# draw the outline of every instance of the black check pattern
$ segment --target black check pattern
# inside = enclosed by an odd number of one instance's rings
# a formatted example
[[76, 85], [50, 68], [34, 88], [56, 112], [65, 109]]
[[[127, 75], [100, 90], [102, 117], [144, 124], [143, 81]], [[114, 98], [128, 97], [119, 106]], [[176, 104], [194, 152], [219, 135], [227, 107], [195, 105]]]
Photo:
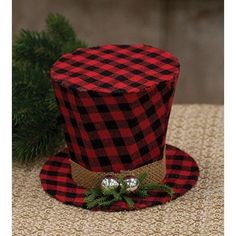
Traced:
[[165, 81], [172, 81], [179, 76], [179, 64], [178, 59], [169, 52], [146, 45], [135, 44], [137, 45], [106, 45], [98, 47], [79, 49], [71, 53], [63, 55], [54, 65], [51, 71], [51, 75], [54, 80], [63, 84], [63, 86], [72, 87], [80, 91], [95, 91], [105, 93], [125, 93], [138, 92], [142, 89], [153, 86], [164, 80]]
[[[85, 201], [84, 201], [86, 189], [76, 184], [73, 180], [71, 176], [70, 158], [68, 154], [68, 150], [65, 151], [49, 158], [42, 168], [40, 175], [41, 183], [44, 190], [50, 195], [63, 203], [85, 208]], [[172, 187], [175, 193], [173, 200], [183, 195], [193, 187], [196, 185], [199, 174], [199, 169], [197, 164], [192, 157], [191, 157], [186, 153], [175, 147], [166, 144], [166, 155], [167, 173], [163, 182]], [[168, 203], [171, 199], [165, 192], [159, 191], [151, 191], [150, 196], [146, 198], [136, 197], [132, 198], [135, 202], [134, 209], [142, 209], [151, 206]], [[115, 211], [130, 210], [124, 201], [120, 201], [115, 203], [108, 208], [101, 209], [107, 211]], [[98, 208], [94, 208], [91, 210], [102, 210]]]
[[56, 95], [65, 126], [65, 136], [72, 160], [78, 163], [88, 169], [100, 172], [107, 172], [111, 171], [116, 172], [133, 169], [162, 158], [162, 154], [165, 143], [166, 132], [169, 114], [173, 96], [173, 92], [170, 93], [169, 90], [174, 91], [174, 85], [165, 83], [164, 86], [160, 84], [148, 90], [144, 90], [139, 93], [126, 94], [121, 96], [104, 96], [100, 95], [94, 96], [86, 92], [73, 92], [68, 89], [62, 88], [58, 83], [53, 83]]
[[179, 65], [177, 59], [168, 52], [145, 45], [107, 45], [104, 46], [86, 49], [79, 49], [72, 53], [64, 55], [55, 64], [52, 70], [53, 86], [65, 127], [65, 135], [71, 159], [88, 169], [99, 172], [119, 172], [123, 170], [130, 170], [161, 159], [165, 142], [167, 126], [175, 88], [179, 72]]
[[[87, 49], [79, 49], [74, 52], [63, 55], [55, 64], [51, 72], [53, 85], [65, 128], [65, 136], [68, 147], [62, 152], [49, 158], [41, 170], [40, 177], [43, 189], [49, 194], [63, 203], [85, 208], [85, 189], [74, 183], [71, 174], [70, 158], [89, 170], [105, 172], [109, 171], [118, 172], [122, 170], [130, 170], [161, 159], [164, 147], [168, 122], [175, 88], [179, 73], [179, 64], [177, 59], [168, 52], [145, 45], [106, 45], [99, 47], [95, 47]], [[163, 182], [172, 187], [175, 192], [173, 199], [180, 197], [193, 187], [197, 182], [199, 171], [198, 165], [189, 155], [175, 147], [166, 144], [166, 163], [167, 173]], [[148, 198], [134, 197], [134, 210], [165, 203], [171, 200], [165, 192], [157, 191], [151, 191]], [[125, 202], [120, 201], [103, 210], [112, 211], [130, 210]], [[97, 207], [92, 210], [102, 210]]]

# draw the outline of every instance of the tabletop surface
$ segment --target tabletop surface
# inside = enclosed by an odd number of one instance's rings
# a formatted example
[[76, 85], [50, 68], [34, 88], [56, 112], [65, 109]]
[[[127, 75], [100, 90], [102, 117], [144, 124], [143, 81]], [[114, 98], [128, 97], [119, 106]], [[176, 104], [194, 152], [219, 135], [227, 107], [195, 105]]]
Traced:
[[163, 81], [168, 81], [177, 79], [179, 72], [179, 64], [178, 59], [169, 52], [151, 46], [140, 44], [136, 44], [134, 45], [106, 45], [97, 47], [76, 49], [78, 50], [71, 53], [64, 54], [52, 67], [51, 74], [53, 81], [58, 82], [66, 87], [71, 87], [80, 91], [94, 91], [106, 93], [127, 93], [138, 92], [142, 89], [153, 86]]
[[41, 187], [39, 176], [40, 169], [47, 158], [44, 158], [31, 166], [22, 166], [13, 162], [13, 235], [20, 236], [30, 236], [34, 235], [51, 236], [65, 236], [69, 235], [74, 236], [106, 236], [111, 235], [124, 236], [138, 236], [155, 235], [164, 236], [168, 235], [179, 236], [177, 235], [186, 236], [192, 235], [197, 236], [214, 236], [223, 235], [224, 178], [223, 141], [223, 106], [207, 105], [174, 105], [171, 114], [169, 126], [168, 130], [167, 143], [177, 146], [191, 155], [197, 162], [200, 168], [200, 175], [198, 183], [193, 189], [183, 196], [167, 204], [155, 206], [142, 210], [130, 212], [94, 212], [72, 206], [63, 204], [45, 193]]

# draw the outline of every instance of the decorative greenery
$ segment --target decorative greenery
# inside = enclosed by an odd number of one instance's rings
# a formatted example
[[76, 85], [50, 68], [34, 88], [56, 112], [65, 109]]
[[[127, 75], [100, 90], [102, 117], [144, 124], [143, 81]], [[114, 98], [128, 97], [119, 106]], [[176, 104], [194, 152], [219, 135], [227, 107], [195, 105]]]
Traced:
[[165, 192], [172, 197], [174, 193], [173, 189], [168, 186], [164, 184], [156, 183], [149, 183], [145, 184], [144, 181], [148, 174], [144, 173], [138, 177], [140, 183], [139, 187], [135, 193], [127, 193], [127, 185], [123, 178], [120, 178], [119, 183], [120, 181], [120, 186], [116, 189], [107, 190], [103, 190], [100, 188], [94, 188], [87, 190], [85, 199], [86, 205], [87, 208], [90, 209], [94, 207], [107, 207], [118, 201], [125, 201], [129, 208], [133, 208], [134, 206], [134, 202], [132, 198], [132, 196], [146, 197], [150, 196], [148, 191], [157, 189]]
[[61, 127], [59, 114], [55, 98], [53, 92], [50, 79], [50, 69], [55, 61], [64, 53], [69, 52], [77, 48], [86, 47], [85, 43], [77, 39], [74, 31], [68, 20], [63, 16], [59, 14], [49, 14], [46, 20], [46, 30], [39, 32], [34, 32], [27, 30], [21, 30], [19, 36], [13, 44], [13, 120], [13, 158], [23, 162], [29, 162], [41, 157], [46, 156], [51, 154], [62, 145], [64, 140]]

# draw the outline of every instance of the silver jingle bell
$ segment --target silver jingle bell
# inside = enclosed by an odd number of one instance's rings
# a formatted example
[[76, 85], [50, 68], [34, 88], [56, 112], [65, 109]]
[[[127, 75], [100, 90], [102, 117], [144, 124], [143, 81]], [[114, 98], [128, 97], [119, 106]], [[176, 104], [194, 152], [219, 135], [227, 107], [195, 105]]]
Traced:
[[127, 187], [126, 191], [129, 193], [134, 192], [137, 190], [140, 184], [140, 183], [139, 179], [134, 176], [126, 176], [124, 180], [125, 184], [126, 182]]
[[118, 188], [119, 187], [119, 183], [116, 177], [109, 175], [110, 176], [105, 176], [101, 183], [101, 189], [104, 191], [110, 190], [114, 190]]

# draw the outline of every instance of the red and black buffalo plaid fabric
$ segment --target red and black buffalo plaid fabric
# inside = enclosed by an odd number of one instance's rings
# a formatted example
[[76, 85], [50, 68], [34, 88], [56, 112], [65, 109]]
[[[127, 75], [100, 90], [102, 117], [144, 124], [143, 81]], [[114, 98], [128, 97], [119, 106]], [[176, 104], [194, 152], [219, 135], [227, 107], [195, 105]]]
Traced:
[[[123, 170], [131, 170], [161, 159], [166, 145], [166, 163], [167, 173], [163, 182], [175, 190], [174, 200], [184, 194], [196, 184], [199, 174], [199, 170], [197, 164], [192, 157], [175, 147], [166, 144], [166, 137], [167, 127], [175, 89], [179, 73], [179, 64], [177, 58], [168, 52], [146, 45], [107, 45], [98, 47], [78, 49], [74, 52], [63, 55], [54, 65], [51, 71], [52, 82], [59, 107], [64, 126], [67, 148], [62, 152], [50, 157], [41, 170], [40, 177], [43, 189], [49, 194], [61, 202], [85, 208], [85, 189], [74, 182], [71, 175], [70, 159], [89, 170], [97, 172], [119, 172]], [[133, 197], [135, 204], [134, 209], [140, 209], [159, 204], [163, 204], [171, 200], [167, 193], [159, 191], [151, 191], [150, 196], [145, 198]], [[103, 210], [111, 211], [130, 210], [125, 202], [120, 201]], [[100, 210], [98, 207], [92, 210]]]
[[105, 45], [105, 46], [82, 49], [63, 55], [54, 65], [51, 71], [53, 85], [65, 128], [65, 138], [68, 146], [71, 159], [89, 170], [100, 172], [118, 172], [122, 170], [130, 170], [161, 159], [165, 142], [167, 126], [176, 83], [179, 73], [179, 62], [171, 53], [146, 45]]
[[[68, 150], [65, 151], [57, 154], [57, 155], [50, 157], [41, 170], [40, 176], [43, 189], [49, 194], [61, 202], [79, 207], [86, 208], [86, 204], [84, 199], [86, 190], [82, 187], [77, 185], [73, 180], [71, 176], [71, 170]], [[175, 147], [168, 145], [166, 147], [166, 161], [167, 173], [163, 183], [164, 183], [173, 188], [175, 193], [172, 199], [173, 200], [183, 195], [193, 187], [196, 185], [199, 174], [199, 169], [197, 164], [192, 157], [191, 157], [186, 153]], [[152, 206], [166, 203], [171, 200], [168, 194], [165, 192], [155, 190], [150, 192], [150, 196], [145, 198], [139, 197], [133, 197], [135, 204], [133, 209], [128, 208], [125, 202], [120, 201], [115, 203], [107, 208], [93, 208], [92, 210], [114, 211], [129, 210], [141, 209]]]

